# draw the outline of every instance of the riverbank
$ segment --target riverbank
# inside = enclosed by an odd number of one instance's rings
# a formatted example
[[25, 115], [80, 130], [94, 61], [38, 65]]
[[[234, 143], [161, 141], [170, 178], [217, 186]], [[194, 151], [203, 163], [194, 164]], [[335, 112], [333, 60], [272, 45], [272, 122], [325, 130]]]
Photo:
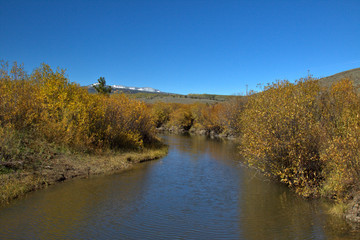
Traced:
[[[354, 229], [360, 229], [360, 192], [352, 194], [347, 200], [341, 201], [337, 201], [332, 198], [328, 196], [320, 196], [322, 195], [312, 196], [315, 198], [319, 198], [328, 199], [332, 201], [333, 205], [329, 212], [330, 214], [342, 217], [352, 224]], [[156, 129], [160, 133], [168, 133], [178, 135], [182, 135], [187, 134], [195, 136], [205, 136], [211, 138], [223, 139], [228, 140], [238, 141], [240, 137], [232, 134], [221, 133], [217, 133], [213, 131], [207, 131], [204, 129], [200, 129], [192, 128], [189, 130], [185, 130], [179, 127], [175, 126], [171, 126], [169, 127], [161, 127]], [[261, 169], [254, 166], [246, 165], [246, 166], [261, 172]], [[287, 186], [291, 189], [296, 192], [294, 189], [289, 186]], [[276, 181], [276, 178], [272, 178], [272, 179]]]
[[95, 175], [107, 175], [117, 173], [129, 169], [136, 164], [146, 161], [158, 159], [166, 155], [168, 150], [167, 146], [164, 145], [156, 149], [145, 149], [140, 152], [110, 152], [98, 154], [77, 154], [71, 155], [69, 154], [59, 155], [48, 161], [40, 163], [40, 164], [32, 169], [25, 169], [0, 175], [0, 206], [8, 203], [12, 200], [23, 196], [30, 192], [37, 190], [46, 188], [47, 186], [70, 180], [76, 178], [86, 178]]
[[220, 132], [212, 131], [201, 128], [195, 128], [193, 127], [188, 130], [186, 130], [177, 126], [175, 126], [165, 127], [163, 126], [156, 129], [158, 133], [162, 133], [179, 134], [188, 134], [198, 136], [204, 136], [212, 138], [218, 138], [222, 139], [235, 140], [239, 137], [232, 133], [226, 132]]
[[[281, 185], [269, 180], [250, 168], [239, 167], [239, 158], [237, 154], [237, 145], [231, 141], [219, 141], [200, 136], [191, 137], [172, 134], [162, 136], [163, 141], [169, 145], [169, 154], [160, 160], [136, 165], [133, 169], [124, 171], [120, 174], [82, 179], [52, 186], [45, 190], [29, 194], [24, 198], [2, 208], [0, 214], [0, 239], [21, 239], [23, 235], [31, 239], [97, 239], [102, 237], [128, 239], [172, 239], [176, 238], [191, 239], [339, 239], [355, 240], [360, 238], [353, 237], [350, 227], [341, 219], [327, 214], [328, 205], [325, 201], [301, 199]], [[258, 226], [272, 226], [263, 228]]]

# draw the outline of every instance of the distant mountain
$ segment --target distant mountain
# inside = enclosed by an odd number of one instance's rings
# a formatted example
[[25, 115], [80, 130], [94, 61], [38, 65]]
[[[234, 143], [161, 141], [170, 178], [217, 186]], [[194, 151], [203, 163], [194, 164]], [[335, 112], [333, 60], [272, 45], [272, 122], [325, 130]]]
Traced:
[[[112, 88], [112, 92], [115, 93], [137, 93], [141, 92], [152, 93], [164, 93], [160, 91], [160, 90], [149, 87], [129, 87], [121, 85], [108, 85]], [[99, 84], [100, 83], [95, 83], [87, 86], [89, 92], [92, 93], [96, 93], [94, 86]]]
[[[190, 94], [186, 95], [171, 93], [163, 92], [157, 89], [152, 88], [148, 87], [129, 87], [121, 85], [109, 85], [112, 89], [112, 93], [124, 93], [130, 97], [130, 98], [139, 100], [144, 102], [151, 103], [161, 102], [170, 103], [180, 103], [189, 104], [197, 102], [204, 103], [212, 104], [226, 101], [232, 98], [234, 96], [226, 95], [204, 94]], [[95, 83], [84, 87], [88, 89], [89, 93], [96, 93], [94, 86], [100, 83]]]
[[360, 86], [360, 68], [356, 68], [354, 69], [353, 69], [335, 74], [330, 76], [319, 79], [320, 83], [324, 86], [330, 87], [333, 83], [338, 81], [344, 78], [348, 78], [353, 81], [354, 85], [356, 86]]

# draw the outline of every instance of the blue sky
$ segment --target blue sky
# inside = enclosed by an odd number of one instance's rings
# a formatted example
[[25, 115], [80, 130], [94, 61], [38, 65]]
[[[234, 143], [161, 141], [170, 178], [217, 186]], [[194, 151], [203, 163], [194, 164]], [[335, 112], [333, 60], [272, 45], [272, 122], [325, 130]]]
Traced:
[[104, 76], [108, 84], [156, 88], [162, 91], [185, 94], [194, 93], [237, 94], [245, 93], [247, 87], [255, 90], [258, 83], [264, 84], [280, 79], [294, 80], [306, 76], [308, 70], [316, 77], [323, 77], [354, 68], [360, 67], [360, 0], [330, 1], [280, 0], [276, 1], [188, 0], [158, 0], [80, 1], [76, 0], [48, 1], [29, 0], [25, 1], [7, 0], [0, 0], [0, 59], [24, 63], [26, 71], [30, 72], [44, 62], [54, 68], [58, 67], [67, 69], [69, 79], [82, 85], [94, 83], [100, 76]]

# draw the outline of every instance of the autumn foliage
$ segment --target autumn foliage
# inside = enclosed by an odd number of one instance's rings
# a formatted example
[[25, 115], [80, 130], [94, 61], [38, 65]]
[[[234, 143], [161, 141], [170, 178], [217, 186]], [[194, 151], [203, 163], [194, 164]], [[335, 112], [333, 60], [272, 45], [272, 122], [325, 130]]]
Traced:
[[248, 104], [241, 119], [241, 127], [243, 132], [242, 141], [242, 152], [250, 164], [256, 166], [269, 175], [277, 177], [282, 181], [293, 187], [300, 193], [304, 195], [308, 195], [318, 188], [320, 182], [323, 165], [320, 159], [321, 136], [322, 138], [321, 125], [319, 119], [321, 115], [320, 110], [317, 105], [318, 96], [320, 92], [320, 88], [317, 82], [309, 80], [308, 81], [300, 80], [295, 84], [285, 81], [279, 81], [267, 87], [263, 92], [250, 96]]
[[190, 104], [168, 103], [158, 102], [150, 106], [152, 114], [154, 117], [157, 127], [163, 127], [167, 129], [175, 129], [179, 132], [189, 131], [190, 132], [201, 132], [206, 135], [213, 134], [235, 135], [239, 135], [240, 130], [238, 124], [239, 119], [246, 102], [244, 98], [240, 97], [232, 97], [234, 98], [226, 102], [213, 104], [201, 103], [199, 102]]
[[0, 74], [0, 156], [2, 161], [17, 160], [28, 157], [31, 151], [36, 154], [47, 149], [39, 149], [40, 142], [46, 142], [45, 146], [55, 145], [65, 147], [77, 151], [91, 151], [110, 148], [115, 149], [129, 148], [140, 149], [147, 143], [151, 143], [155, 138], [155, 125], [148, 109], [144, 103], [129, 99], [123, 95], [114, 95], [110, 97], [103, 94], [89, 94], [87, 90], [74, 83], [69, 82], [64, 71], [59, 69], [55, 71], [45, 64], [34, 70], [32, 74], [27, 75], [22, 66], [15, 63], [11, 68], [7, 62], [2, 62]]
[[152, 111], [158, 127], [162, 126], [168, 129], [176, 127], [180, 130], [199, 133], [237, 136], [240, 141], [240, 150], [249, 165], [256, 167], [269, 176], [286, 184], [299, 194], [306, 197], [315, 196], [325, 196], [341, 200], [349, 199], [353, 192], [359, 191], [360, 173], [360, 97], [357, 90], [348, 78], [334, 84], [330, 89], [322, 87], [317, 79], [305, 78], [292, 83], [288, 81], [278, 81], [269, 85], [261, 92], [253, 93], [246, 97], [235, 97], [228, 101], [211, 105], [202, 103], [187, 104], [167, 103], [157, 103], [151, 106]]
[[277, 178], [288, 185], [301, 195], [306, 196], [314, 196], [323, 195], [339, 199], [347, 199], [353, 191], [359, 190], [358, 183], [360, 179], [360, 133], [359, 129], [360, 119], [360, 98], [350, 80], [346, 79], [334, 84], [331, 89], [322, 89], [317, 80], [304, 79], [293, 83], [286, 81], [279, 81], [270, 85], [262, 92], [250, 96], [241, 119], [240, 127], [243, 131], [241, 149], [249, 164], [257, 167], [269, 175]]
[[346, 199], [351, 195], [352, 191], [359, 190], [360, 174], [360, 97], [358, 92], [349, 79], [344, 79], [339, 82], [334, 84], [331, 88], [326, 106], [328, 123], [326, 126], [328, 135], [325, 149], [321, 157], [325, 165], [323, 173], [325, 180], [323, 184], [323, 194], [333, 196], [340, 199]]
[[148, 105], [119, 94], [89, 94], [87, 90], [68, 80], [64, 71], [60, 69], [55, 71], [45, 64], [34, 70], [30, 75], [26, 74], [22, 66], [15, 63], [11, 67], [5, 62], [1, 62], [0, 77], [0, 161], [32, 160], [40, 156], [45, 159], [51, 156], [52, 148], [62, 147], [77, 151], [99, 151], [104, 149], [143, 148], [146, 144], [156, 141], [155, 128], [176, 129], [180, 132], [187, 131], [212, 135], [237, 136], [241, 143], [240, 150], [248, 163], [286, 184], [302, 196], [326, 196], [342, 200], [350, 198], [352, 193], [359, 190], [360, 174], [360, 95], [349, 79], [344, 79], [334, 84], [330, 89], [320, 86], [319, 81], [307, 78], [292, 83], [288, 81], [278, 81], [269, 85], [261, 92], [245, 96], [234, 97], [226, 102], [211, 104], [201, 103], [185, 104], [160, 102]]

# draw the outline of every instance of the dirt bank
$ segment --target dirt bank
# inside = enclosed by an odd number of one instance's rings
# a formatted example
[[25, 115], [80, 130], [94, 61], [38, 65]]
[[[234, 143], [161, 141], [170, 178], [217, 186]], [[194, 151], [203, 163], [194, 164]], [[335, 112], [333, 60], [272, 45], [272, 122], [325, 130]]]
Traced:
[[154, 150], [155, 149], [147, 149], [140, 152], [112, 153], [107, 153], [91, 155], [83, 155], [79, 154], [75, 155], [60, 155], [48, 161], [41, 163], [33, 169], [25, 169], [5, 174], [0, 174], [0, 206], [8, 203], [12, 200], [23, 196], [29, 192], [44, 188], [51, 185], [76, 178], [86, 178], [92, 175], [97, 175], [101, 174], [106, 175], [120, 172], [130, 168], [136, 164], [147, 161], [158, 159], [166, 155], [167, 153], [167, 146], [163, 146], [162, 148]]

